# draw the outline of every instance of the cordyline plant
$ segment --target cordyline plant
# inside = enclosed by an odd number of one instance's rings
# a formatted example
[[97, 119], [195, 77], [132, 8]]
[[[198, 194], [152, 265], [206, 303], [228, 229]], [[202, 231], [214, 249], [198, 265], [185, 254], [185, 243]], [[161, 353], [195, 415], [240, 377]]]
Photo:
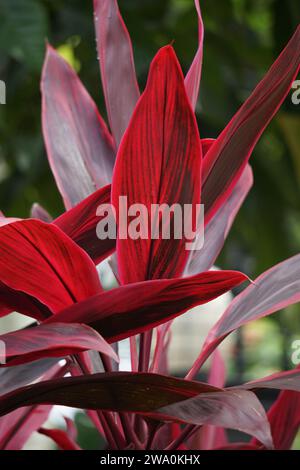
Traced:
[[[67, 418], [67, 431], [43, 428], [44, 424], [54, 404], [84, 409], [111, 449], [289, 449], [300, 425], [300, 370], [296, 368], [231, 388], [225, 388], [224, 365], [217, 348], [225, 337], [244, 324], [275, 312], [300, 300], [300, 254], [273, 267], [252, 282], [241, 272], [211, 270], [237, 213], [252, 184], [252, 173], [248, 161], [256, 142], [288, 93], [299, 69], [300, 57], [300, 27], [261, 82], [216, 139], [200, 139], [194, 112], [199, 89], [202, 60], [203, 30], [199, 1], [195, 0], [199, 29], [199, 46], [191, 67], [184, 77], [172, 46], [161, 48], [151, 63], [146, 87], [141, 96], [136, 79], [130, 38], [119, 12], [116, 0], [94, 0], [96, 33], [101, 75], [111, 134], [100, 116], [94, 103], [72, 68], [48, 45], [42, 77], [42, 116], [44, 137], [50, 165], [67, 211], [54, 220], [38, 204], [33, 207], [30, 219], [23, 220], [1, 217], [0, 242], [0, 316], [16, 311], [36, 320], [30, 327], [2, 335], [0, 339], [6, 348], [5, 363], [1, 364], [0, 445], [1, 449], [20, 449], [34, 431], [50, 436], [61, 449], [78, 449], [75, 424]], [[111, 202], [118, 206], [118, 197], [126, 194], [129, 204], [205, 204], [205, 242], [201, 250], [187, 251], [184, 239], [136, 239], [98, 240], [96, 233], [98, 205]], [[167, 357], [168, 338], [172, 320], [193, 307], [207, 302], [246, 281], [248, 285], [234, 299], [209, 333], [198, 357], [184, 379], [168, 376]], [[104, 292], [95, 265], [109, 257], [120, 286]], [[131, 371], [118, 371], [117, 342], [130, 337]], [[260, 388], [279, 389], [281, 393], [267, 414], [255, 393]], [[252, 436], [247, 443], [228, 443], [225, 429], [235, 429]], [[213, 361], [207, 383], [196, 381], [202, 366], [212, 354]]]

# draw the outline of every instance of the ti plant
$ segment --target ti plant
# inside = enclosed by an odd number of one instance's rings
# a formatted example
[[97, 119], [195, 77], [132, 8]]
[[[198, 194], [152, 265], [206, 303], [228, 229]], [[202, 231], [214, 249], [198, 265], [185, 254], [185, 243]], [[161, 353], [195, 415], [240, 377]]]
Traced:
[[[141, 95], [136, 78], [131, 41], [115, 0], [94, 0], [95, 27], [102, 82], [109, 124], [109, 129], [74, 70], [48, 44], [41, 82], [43, 132], [50, 166], [67, 210], [54, 221], [38, 204], [33, 207], [30, 219], [0, 218], [0, 316], [16, 311], [33, 319], [31, 327], [3, 334], [0, 339], [5, 346], [5, 360], [1, 363], [0, 449], [21, 449], [32, 433], [37, 431], [51, 437], [61, 449], [78, 449], [75, 424], [68, 418], [67, 431], [43, 428], [53, 404], [84, 409], [110, 449], [289, 449], [300, 425], [300, 372], [298, 368], [226, 389], [223, 361], [217, 348], [226, 336], [248, 322], [271, 314], [300, 300], [300, 254], [288, 259], [266, 271], [253, 282], [240, 272], [211, 270], [237, 213], [252, 185], [252, 172], [248, 162], [257, 141], [287, 95], [298, 72], [300, 60], [300, 27], [295, 33], [266, 75], [216, 139], [200, 138], [194, 111], [200, 84], [204, 35], [199, 2], [194, 0], [198, 19], [199, 43], [195, 57], [185, 78], [172, 46], [168, 45], [159, 50], [151, 63], [147, 84]], [[96, 227], [101, 217], [96, 214], [100, 204], [116, 204], [121, 195], [126, 195], [129, 204], [142, 203], [148, 208], [153, 204], [204, 204], [205, 240], [201, 250], [187, 251], [184, 239], [98, 239]], [[168, 375], [166, 339], [173, 320], [193, 307], [208, 302], [242, 283], [247, 283], [210, 331], [195, 362], [183, 379]], [[105, 292], [99, 279], [97, 264], [110, 257], [119, 286]], [[131, 371], [119, 371], [117, 342], [130, 338]], [[269, 411], [265, 411], [256, 394], [260, 388], [279, 389], [280, 394]], [[252, 437], [245, 443], [228, 443], [226, 429], [236, 429]], [[198, 381], [200, 369], [211, 355], [212, 365], [207, 383]]]

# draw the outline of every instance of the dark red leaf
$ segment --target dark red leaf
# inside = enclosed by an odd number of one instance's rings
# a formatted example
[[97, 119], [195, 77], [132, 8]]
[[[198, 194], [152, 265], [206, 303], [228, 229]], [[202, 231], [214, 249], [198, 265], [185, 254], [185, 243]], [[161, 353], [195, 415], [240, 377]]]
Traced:
[[78, 244], [82, 248], [86, 251], [93, 260], [95, 264], [97, 264], [107, 257], [115, 250], [116, 240], [112, 239], [100, 240], [97, 236], [96, 230], [97, 228], [97, 224], [101, 221], [102, 217], [97, 215], [97, 209], [100, 205], [109, 204], [110, 202], [110, 184], [96, 191], [74, 207], [64, 213], [52, 222], [56, 225]]
[[272, 441], [265, 413], [262, 406], [253, 393], [245, 390], [233, 391], [224, 391], [199, 382], [193, 382], [155, 374], [135, 373], [118, 373], [97, 374], [53, 380], [25, 387], [2, 397], [0, 404], [0, 416], [21, 406], [40, 403], [52, 403], [75, 407], [116, 411], [136, 412], [155, 419], [196, 424], [213, 424], [218, 426], [234, 428], [252, 434], [260, 440], [268, 447], [272, 447]]

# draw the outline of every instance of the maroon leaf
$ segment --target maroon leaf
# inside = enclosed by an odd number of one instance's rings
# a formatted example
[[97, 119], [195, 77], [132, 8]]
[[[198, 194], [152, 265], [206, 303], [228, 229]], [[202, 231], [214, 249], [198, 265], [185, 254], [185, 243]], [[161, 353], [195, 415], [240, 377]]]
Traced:
[[56, 225], [78, 244], [82, 248], [86, 251], [96, 264], [99, 263], [113, 252], [116, 244], [116, 240], [110, 239], [101, 240], [98, 238], [96, 233], [97, 225], [103, 217], [97, 215], [97, 209], [100, 205], [109, 204], [110, 202], [110, 184], [96, 191], [74, 207], [64, 213], [52, 222]]
[[[10, 288], [6, 285], [0, 281], [0, 317], [7, 315], [13, 311], [17, 311], [36, 319], [40, 321], [48, 317], [52, 314], [51, 310], [45, 305], [34, 297]], [[1, 238], [1, 231], [0, 233], [0, 240]]]
[[[152, 62], [146, 88], [135, 110], [129, 126], [119, 148], [114, 172], [112, 190], [112, 201], [115, 208], [119, 208], [119, 212], [124, 215], [119, 207], [119, 196], [127, 196], [128, 208], [136, 203], [145, 205], [147, 209], [147, 216], [142, 215], [145, 232], [146, 238], [133, 239], [129, 237], [125, 239], [117, 238], [117, 248], [119, 275], [122, 283], [142, 281], [148, 279], [178, 277], [184, 268], [188, 253], [185, 247], [186, 240], [185, 235], [176, 240], [170, 233], [170, 240], [161, 237], [156, 240], [151, 237], [150, 217], [152, 204], [179, 204], [182, 209], [184, 204], [193, 204], [200, 203], [200, 187], [201, 149], [196, 120], [191, 108], [186, 94], [182, 72], [172, 47], [168, 46], [161, 49]], [[121, 222], [122, 229], [127, 229], [128, 220]], [[157, 229], [158, 224], [153, 223]]]
[[185, 275], [191, 275], [210, 269], [216, 260], [223, 246], [231, 227], [238, 212], [253, 183], [253, 177], [251, 167], [247, 165], [241, 177], [228, 198], [205, 227], [204, 240], [204, 246], [199, 250], [191, 251], [189, 257], [185, 270]]
[[199, 382], [193, 382], [155, 374], [133, 373], [118, 373], [97, 374], [53, 380], [25, 387], [2, 397], [0, 404], [0, 416], [26, 404], [49, 403], [84, 408], [117, 411], [135, 412], [160, 420], [188, 422], [194, 424], [212, 424], [225, 427], [231, 427], [252, 434], [260, 440], [268, 447], [272, 447], [272, 441], [268, 424], [263, 408], [253, 393], [245, 390], [233, 391], [224, 391]]
[[191, 66], [186, 76], [185, 81], [185, 87], [193, 109], [195, 110], [198, 96], [201, 77], [202, 64], [203, 54], [203, 47], [204, 29], [199, 2], [199, 0], [194, 0], [198, 18], [198, 49]]
[[204, 159], [203, 168], [202, 202], [205, 207], [207, 222], [228, 197], [240, 176], [261, 134], [272, 118], [287, 95], [292, 83], [297, 75], [300, 63], [300, 26], [295, 33], [283, 51], [251, 95], [231, 120], [212, 146]]
[[94, 0], [94, 6], [95, 28], [100, 69], [104, 94], [109, 121], [116, 145], [118, 146], [123, 135], [126, 129], [139, 96], [139, 90], [136, 77], [134, 63], [132, 47], [129, 35], [119, 11], [117, 0]]
[[234, 286], [243, 282], [248, 278], [243, 274], [233, 271], [212, 271], [188, 278], [180, 279], [146, 281], [139, 283], [126, 285], [97, 295], [78, 303], [48, 319], [47, 323], [57, 321], [65, 323], [70, 322], [85, 323], [90, 325], [104, 337], [108, 342], [112, 343], [154, 327], [172, 319], [193, 307], [209, 301], [229, 290]]
[[234, 299], [216, 324], [211, 330], [206, 340], [201, 353], [197, 359], [188, 375], [189, 378], [193, 378], [201, 366], [221, 341], [229, 334], [246, 323], [267, 316], [300, 300], [300, 255], [296, 255], [273, 267], [260, 276]]
[[0, 367], [22, 364], [46, 357], [60, 357], [78, 353], [82, 351], [93, 350], [100, 352], [118, 361], [118, 358], [111, 346], [95, 331], [91, 328], [87, 326], [74, 323], [67, 324], [57, 323], [43, 324], [38, 326], [8, 333], [0, 336], [0, 340], [5, 344], [5, 356], [0, 358]]
[[[3, 288], [8, 287], [7, 293], [11, 298], [12, 290], [26, 294], [37, 299], [37, 305], [41, 303], [53, 312], [59, 311], [73, 303], [88, 297], [100, 291], [101, 287], [96, 269], [88, 255], [58, 228], [51, 224], [47, 224], [38, 220], [28, 219], [30, 220], [19, 221], [5, 226], [0, 229], [0, 281]], [[21, 302], [19, 311], [23, 313]], [[24, 313], [28, 313], [27, 304]]]
[[98, 188], [110, 183], [114, 161], [114, 150], [112, 141], [105, 124], [100, 116], [95, 104], [80, 81], [75, 72], [53, 48], [48, 45], [46, 58], [43, 70], [41, 85], [42, 97], [42, 117], [44, 138], [50, 165], [66, 207], [71, 208]]

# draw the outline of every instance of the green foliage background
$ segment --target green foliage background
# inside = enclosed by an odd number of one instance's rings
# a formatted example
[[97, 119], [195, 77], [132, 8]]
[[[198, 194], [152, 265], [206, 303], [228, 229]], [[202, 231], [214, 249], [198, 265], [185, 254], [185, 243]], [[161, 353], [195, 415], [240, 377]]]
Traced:
[[[105, 117], [95, 45], [91, 0], [0, 0], [0, 78], [7, 84], [7, 105], [0, 105], [0, 207], [6, 215], [28, 217], [32, 203], [38, 201], [54, 216], [63, 211], [63, 206], [48, 165], [41, 135], [39, 83], [46, 37], [74, 66]], [[197, 114], [201, 137], [216, 137], [268, 68], [292, 34], [300, 18], [300, 4], [297, 0], [203, 0], [201, 4], [205, 26], [205, 46], [202, 84]], [[289, 97], [257, 145], [251, 160], [254, 169], [255, 185], [235, 224], [219, 263], [224, 268], [242, 269], [251, 276], [255, 276], [267, 268], [300, 250], [300, 197], [300, 105], [294, 106]], [[137, 71], [140, 85], [144, 86], [150, 61], [158, 48], [173, 41], [184, 71], [188, 69], [197, 46], [197, 24], [193, 0], [120, 0], [119, 5], [133, 40]], [[267, 321], [271, 325], [258, 341], [256, 349], [250, 348], [248, 355], [246, 342], [246, 362], [249, 373], [260, 364], [270, 370], [283, 366], [291, 367], [289, 360], [291, 339], [300, 335], [300, 308], [295, 307]]]

